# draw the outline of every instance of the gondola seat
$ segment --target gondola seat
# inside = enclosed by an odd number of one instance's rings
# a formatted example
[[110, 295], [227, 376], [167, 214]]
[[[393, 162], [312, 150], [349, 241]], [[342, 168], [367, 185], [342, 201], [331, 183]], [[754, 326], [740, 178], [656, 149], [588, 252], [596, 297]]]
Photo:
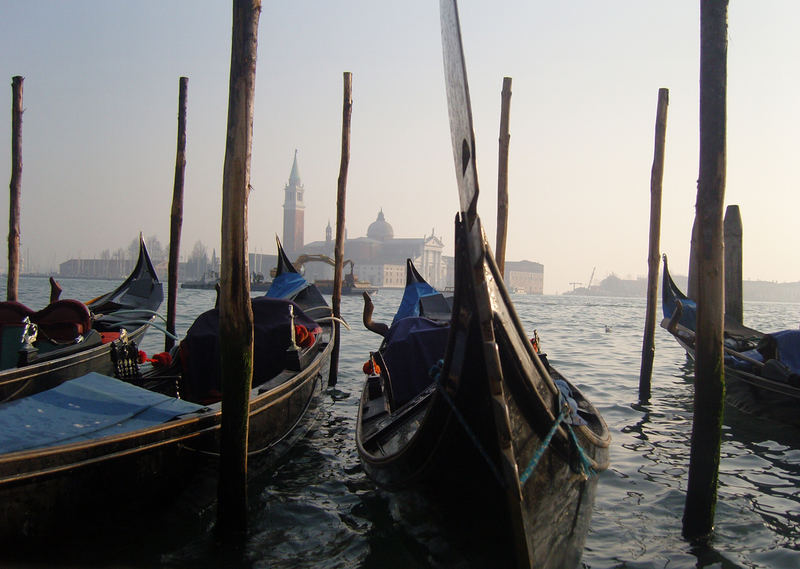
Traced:
[[0, 326], [8, 324], [21, 324], [26, 316], [30, 318], [36, 313], [34, 311], [18, 301], [4, 301], [0, 303]]
[[74, 342], [80, 336], [85, 336], [91, 329], [91, 314], [86, 305], [76, 300], [67, 299], [56, 301], [34, 314], [30, 319], [38, 326], [40, 335], [45, 339], [58, 343]]

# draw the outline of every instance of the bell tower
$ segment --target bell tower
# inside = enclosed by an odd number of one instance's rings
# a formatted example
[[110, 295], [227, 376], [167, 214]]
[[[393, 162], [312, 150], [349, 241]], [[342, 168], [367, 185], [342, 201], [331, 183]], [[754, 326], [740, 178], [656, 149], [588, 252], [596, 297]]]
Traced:
[[303, 200], [304, 188], [300, 178], [297, 160], [297, 152], [295, 148], [294, 160], [289, 179], [284, 189], [285, 193], [283, 229], [283, 245], [286, 251], [292, 256], [298, 255], [302, 250], [304, 243], [304, 215], [305, 205]]

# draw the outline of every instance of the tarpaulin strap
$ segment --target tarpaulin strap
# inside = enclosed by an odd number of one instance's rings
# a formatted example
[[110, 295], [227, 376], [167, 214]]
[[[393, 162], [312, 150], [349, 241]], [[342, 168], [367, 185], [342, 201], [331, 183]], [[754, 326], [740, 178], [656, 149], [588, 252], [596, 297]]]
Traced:
[[469, 425], [464, 417], [457, 408], [454, 402], [441, 382], [441, 373], [444, 363], [441, 359], [429, 369], [429, 375], [432, 379], [438, 391], [450, 406], [454, 414], [465, 430], [468, 436], [485, 461], [501, 487], [506, 488], [506, 483], [494, 462], [481, 444], [474, 432], [470, 429]]

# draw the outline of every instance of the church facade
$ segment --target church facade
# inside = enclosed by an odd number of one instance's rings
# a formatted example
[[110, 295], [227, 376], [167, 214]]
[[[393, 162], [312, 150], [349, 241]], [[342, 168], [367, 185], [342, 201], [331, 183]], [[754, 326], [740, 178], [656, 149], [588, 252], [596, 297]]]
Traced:
[[[374, 222], [369, 225], [366, 236], [344, 240], [344, 259], [352, 261], [355, 276], [360, 280], [381, 288], [401, 288], [405, 286], [406, 259], [411, 259], [419, 272], [432, 286], [441, 290], [453, 285], [454, 273], [454, 257], [443, 255], [444, 242], [432, 229], [431, 234], [418, 238], [395, 237], [394, 229], [380, 209]], [[289, 180], [284, 189], [283, 246], [293, 261], [300, 255], [322, 255], [333, 259], [335, 242], [330, 221], [327, 226], [324, 241], [304, 243], [304, 187], [300, 177], [296, 149]], [[542, 294], [543, 284], [543, 265], [528, 261], [506, 262], [506, 281], [510, 289], [531, 294]], [[333, 278], [333, 266], [323, 262], [307, 262], [303, 268], [306, 278], [310, 281]], [[251, 268], [259, 262], [258, 254], [250, 257]]]
[[[441, 238], [433, 234], [417, 238], [396, 238], [392, 227], [385, 218], [382, 209], [376, 219], [368, 228], [366, 237], [361, 237], [345, 240], [344, 249], [344, 258], [353, 262], [355, 275], [361, 280], [382, 288], [403, 288], [405, 284], [406, 259], [411, 258], [421, 275], [434, 287], [443, 288], [447, 285], [447, 261], [443, 256], [444, 244]], [[303, 253], [311, 255], [325, 255], [333, 259], [334, 247], [333, 232], [329, 222], [325, 241], [310, 242], [304, 246]], [[317, 279], [332, 278], [333, 268], [323, 263], [310, 263], [305, 266], [306, 278]]]

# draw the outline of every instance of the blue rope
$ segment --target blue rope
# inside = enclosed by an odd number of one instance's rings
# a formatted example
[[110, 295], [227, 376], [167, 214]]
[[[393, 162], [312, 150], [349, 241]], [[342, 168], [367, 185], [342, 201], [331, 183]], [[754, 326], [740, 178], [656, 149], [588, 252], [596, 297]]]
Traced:
[[520, 476], [520, 480], [521, 484], [525, 484], [534, 471], [545, 451], [548, 447], [560, 423], [566, 416], [566, 407], [562, 405], [562, 411], [556, 419], [547, 435], [542, 441], [542, 443], [533, 455], [528, 465]]
[[[439, 392], [450, 406], [454, 414], [465, 430], [472, 442], [485, 460], [490, 469], [502, 487], [506, 485], [497, 467], [470, 428], [466, 420], [456, 407], [455, 403], [449, 395], [441, 382], [441, 373], [444, 361], [440, 359], [429, 369], [429, 374]], [[561, 394], [559, 398], [561, 411], [539, 447], [534, 453], [528, 465], [520, 476], [520, 482], [523, 486], [533, 473], [546, 450], [549, 446], [560, 424], [566, 420], [572, 412]], [[565, 423], [571, 441], [578, 452], [581, 473], [586, 479], [596, 475], [592, 466], [592, 462], [579, 443], [577, 436], [569, 423]]]
[[568, 431], [574, 445], [578, 452], [582, 473], [585, 478], [590, 478], [596, 475], [597, 473], [592, 466], [592, 461], [586, 454], [584, 450], [579, 443], [576, 435], [571, 425], [567, 424]]
[[[560, 395], [561, 412], [554, 422], [550, 430], [542, 442], [540, 446], [533, 455], [528, 465], [520, 477], [520, 483], [524, 485], [532, 474], [545, 451], [549, 445], [560, 423], [564, 421], [570, 413], [570, 408]], [[572, 443], [577, 450], [579, 456], [581, 473], [586, 479], [597, 475], [592, 466], [592, 462], [582, 448], [572, 427], [569, 423], [565, 423], [568, 432]]]

